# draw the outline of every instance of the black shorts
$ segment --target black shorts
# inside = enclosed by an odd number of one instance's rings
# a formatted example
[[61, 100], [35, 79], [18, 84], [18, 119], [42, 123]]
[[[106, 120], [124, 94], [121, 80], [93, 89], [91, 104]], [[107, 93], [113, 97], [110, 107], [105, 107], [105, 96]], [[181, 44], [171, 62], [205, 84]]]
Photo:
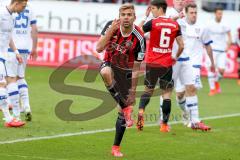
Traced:
[[112, 68], [114, 80], [116, 83], [115, 85], [117, 89], [125, 100], [126, 100], [129, 93], [129, 89], [131, 88], [132, 76], [132, 70], [126, 70], [116, 67], [109, 62], [103, 62], [100, 68], [100, 70], [105, 67], [107, 67], [107, 66]]
[[160, 87], [160, 89], [166, 90], [167, 89], [172, 89], [174, 86], [174, 82], [172, 78], [172, 74], [173, 72], [172, 67], [152, 67], [148, 65], [146, 65], [145, 81], [144, 84], [149, 88], [154, 89], [157, 82], [158, 80]]

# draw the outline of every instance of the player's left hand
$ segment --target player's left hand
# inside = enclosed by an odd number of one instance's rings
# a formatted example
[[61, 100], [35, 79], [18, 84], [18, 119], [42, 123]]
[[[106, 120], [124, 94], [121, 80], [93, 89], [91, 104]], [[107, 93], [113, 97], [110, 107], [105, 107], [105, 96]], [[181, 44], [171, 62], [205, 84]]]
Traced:
[[173, 56], [172, 57], [172, 65], [176, 65], [175, 64], [177, 60], [177, 58]]
[[128, 104], [126, 105], [134, 105], [136, 101], [135, 99], [136, 91], [134, 90], [129, 90], [129, 92], [126, 103]]
[[179, 14], [179, 18], [181, 18], [185, 17], [185, 16], [183, 11], [182, 10]]
[[215, 71], [215, 66], [213, 65], [211, 65], [210, 70], [211, 72], [215, 73], [216, 69]]
[[148, 17], [149, 17], [151, 10], [151, 6], [148, 6], [147, 11], [146, 9], [145, 16]]
[[19, 64], [23, 63], [23, 60], [21, 55], [20, 54], [16, 54], [16, 58], [19, 63]]
[[30, 59], [35, 60], [37, 59], [38, 55], [36, 50], [32, 50], [30, 54]]

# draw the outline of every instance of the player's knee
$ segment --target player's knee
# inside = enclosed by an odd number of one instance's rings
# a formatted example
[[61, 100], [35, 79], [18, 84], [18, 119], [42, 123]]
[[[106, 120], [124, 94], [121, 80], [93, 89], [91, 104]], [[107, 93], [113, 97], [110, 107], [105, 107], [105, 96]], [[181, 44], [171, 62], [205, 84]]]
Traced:
[[101, 76], [105, 78], [106, 77], [110, 77], [111, 75], [111, 68], [109, 67], [105, 67], [101, 69], [100, 72]]
[[112, 72], [110, 67], [105, 67], [100, 70], [100, 74], [102, 77], [105, 84], [105, 85], [109, 86], [110, 85], [113, 83], [113, 79]]
[[15, 77], [6, 77], [7, 82], [8, 84], [11, 83], [16, 83], [17, 82], [17, 78]]
[[221, 75], [222, 77], [225, 71], [224, 69], [218, 69], [218, 70]]
[[6, 82], [0, 82], [0, 88], [5, 88], [7, 84]]
[[25, 78], [23, 77], [17, 76], [17, 80], [21, 80]]
[[176, 96], [178, 100], [180, 100], [184, 98], [185, 93], [184, 92], [180, 92], [179, 94], [178, 92]]
[[196, 95], [196, 91], [197, 91], [195, 86], [193, 85], [187, 85], [186, 87], [186, 91], [188, 95], [188, 96], [192, 96]]
[[153, 94], [154, 90], [154, 89], [155, 88], [146, 86], [145, 89], [144, 94], [147, 94], [151, 96]]

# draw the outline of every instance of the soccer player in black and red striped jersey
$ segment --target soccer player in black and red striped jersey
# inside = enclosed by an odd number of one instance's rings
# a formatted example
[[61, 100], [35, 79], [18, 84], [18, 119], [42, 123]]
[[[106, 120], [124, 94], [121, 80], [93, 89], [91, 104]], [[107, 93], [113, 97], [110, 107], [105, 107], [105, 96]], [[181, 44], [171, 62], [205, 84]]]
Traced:
[[119, 10], [119, 19], [108, 22], [102, 31], [101, 36], [97, 44], [97, 52], [101, 52], [105, 49], [104, 61], [101, 66], [100, 73], [107, 88], [110, 93], [120, 107], [119, 115], [116, 122], [116, 131], [114, 143], [112, 147], [112, 155], [116, 157], [122, 157], [123, 155], [120, 151], [120, 144], [122, 140], [126, 127], [130, 127], [133, 125], [133, 121], [131, 117], [132, 110], [132, 106], [135, 101], [135, 95], [137, 83], [138, 72], [140, 67], [140, 62], [144, 59], [145, 45], [145, 41], [144, 36], [140, 28], [134, 25], [134, 22], [136, 18], [135, 14], [134, 5], [126, 3], [121, 6]]
[[[145, 108], [149, 102], [154, 90], [156, 83], [159, 82], [160, 88], [162, 90], [163, 102], [162, 106], [163, 117], [163, 121], [161, 125], [160, 132], [169, 132], [170, 129], [168, 124], [169, 117], [171, 110], [171, 95], [174, 85], [172, 77], [172, 66], [176, 60], [181, 54], [184, 48], [181, 31], [180, 27], [177, 22], [169, 18], [165, 17], [167, 7], [167, 3], [163, 0], [152, 0], [150, 6], [151, 12], [155, 18], [141, 25], [144, 32], [150, 32], [150, 41], [149, 45], [148, 50], [145, 57], [146, 64], [145, 89], [144, 93], [141, 97], [139, 105], [139, 110], [137, 126], [138, 130], [142, 130], [144, 123], [143, 115]], [[175, 39], [178, 44], [178, 49], [174, 58], [172, 52], [172, 47]]]

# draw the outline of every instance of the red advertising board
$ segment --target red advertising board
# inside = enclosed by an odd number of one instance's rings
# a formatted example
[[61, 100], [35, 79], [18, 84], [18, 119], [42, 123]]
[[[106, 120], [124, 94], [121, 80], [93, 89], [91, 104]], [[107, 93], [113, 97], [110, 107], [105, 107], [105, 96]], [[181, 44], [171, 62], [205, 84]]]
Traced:
[[[77, 35], [53, 33], [41, 33], [39, 34], [38, 45], [38, 57], [36, 61], [29, 60], [29, 64], [31, 65], [38, 66], [46, 66], [57, 67], [64, 63], [65, 62], [74, 58], [78, 56], [89, 55], [93, 55], [99, 58], [100, 60], [103, 55], [96, 52], [96, 45], [98, 37], [97, 36], [93, 36]], [[82, 60], [89, 63], [94, 63], [87, 59]]]
[[[29, 60], [29, 65], [40, 66], [46, 66], [57, 67], [61, 65], [65, 62], [74, 58], [78, 56], [91, 55], [95, 56], [99, 59], [103, 59], [103, 55], [101, 52], [100, 54], [96, 52], [96, 47], [97, 41], [99, 37], [95, 36], [71, 34], [47, 33], [39, 33], [38, 50], [39, 55], [36, 61]], [[232, 46], [227, 53], [227, 65], [225, 77], [237, 77], [237, 71], [238, 67], [237, 60], [237, 46]], [[89, 64], [94, 66], [97, 63], [95, 59], [88, 58], [88, 56], [86, 56], [80, 59], [82, 64]], [[206, 67], [206, 56], [204, 56], [203, 60], [203, 64], [202, 74], [207, 76]]]

